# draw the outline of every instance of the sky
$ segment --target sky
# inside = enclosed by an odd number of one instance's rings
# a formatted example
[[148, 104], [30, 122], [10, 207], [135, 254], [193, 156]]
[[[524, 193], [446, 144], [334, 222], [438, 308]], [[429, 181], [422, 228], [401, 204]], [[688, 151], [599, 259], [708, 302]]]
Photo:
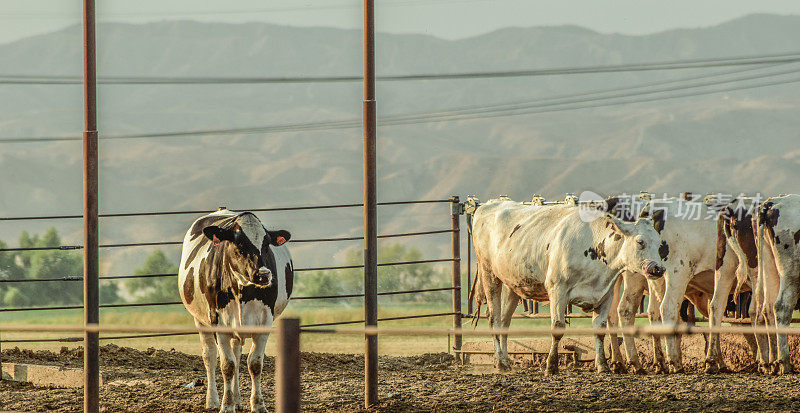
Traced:
[[[470, 37], [506, 27], [548, 26], [570, 24], [582, 26], [604, 33], [643, 34], [678, 28], [707, 27], [752, 13], [763, 13], [800, 15], [800, 1], [791, 0], [521, 0], [376, 0], [376, 31], [393, 33], [420, 33], [450, 39]], [[190, 20], [240, 23], [257, 21], [296, 26], [318, 26], [359, 29], [362, 24], [362, 2], [358, 0], [240, 0], [231, 1], [190, 0], [97, 0], [98, 20], [140, 23], [167, 20]], [[0, 0], [0, 43], [5, 43], [33, 35], [54, 31], [80, 22], [82, 0]]]

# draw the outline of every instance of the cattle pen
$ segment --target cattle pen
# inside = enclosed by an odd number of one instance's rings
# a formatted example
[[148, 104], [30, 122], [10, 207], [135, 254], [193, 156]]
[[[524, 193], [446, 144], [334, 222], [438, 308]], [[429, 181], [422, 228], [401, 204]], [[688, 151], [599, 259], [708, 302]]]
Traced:
[[[83, 214], [0, 217], [0, 222], [82, 221], [84, 242], [50, 246], [0, 247], [0, 254], [43, 251], [83, 251], [83, 273], [44, 278], [1, 278], [0, 285], [83, 285], [82, 304], [17, 306], [0, 309], [2, 315], [82, 310], [82, 323], [0, 324], [0, 409], [22, 410], [87, 411], [201, 411], [203, 392], [200, 356], [160, 348], [136, 349], [116, 346], [113, 341], [165, 338], [210, 333], [274, 333], [275, 357], [259, 368], [274, 371], [271, 389], [264, 394], [277, 412], [384, 410], [392, 411], [653, 410], [800, 410], [800, 380], [799, 376], [741, 375], [612, 375], [595, 374], [577, 363], [557, 377], [530, 373], [542, 366], [523, 362], [511, 372], [498, 374], [489, 367], [464, 366], [470, 354], [492, 355], [496, 352], [464, 349], [464, 337], [508, 336], [546, 339], [553, 335], [580, 336], [622, 334], [640, 339], [689, 336], [688, 344], [701, 348], [700, 334], [728, 333], [723, 349], [734, 356], [737, 373], [753, 373], [743, 346], [729, 335], [793, 334], [792, 360], [796, 366], [800, 360], [800, 328], [752, 327], [748, 326], [710, 327], [694, 325], [708, 320], [698, 319], [691, 304], [684, 308], [690, 324], [635, 326], [619, 328], [521, 328], [498, 330], [463, 328], [466, 321], [479, 319], [467, 294], [473, 288], [471, 252], [470, 226], [471, 217], [460, 197], [377, 202], [377, 186], [374, 0], [364, 0], [364, 77], [319, 77], [317, 82], [363, 81], [363, 202], [293, 206], [271, 205], [248, 209], [251, 205], [232, 205], [233, 210], [265, 215], [298, 212], [352, 210], [363, 212], [363, 234], [325, 234], [291, 239], [292, 244], [314, 246], [363, 241], [363, 264], [331, 265], [304, 265], [293, 269], [299, 279], [309, 272], [363, 270], [363, 292], [311, 294], [290, 297], [293, 302], [310, 303], [331, 300], [363, 300], [363, 316], [336, 321], [303, 323], [296, 316], [281, 317], [274, 326], [243, 327], [170, 325], [117, 325], [101, 322], [101, 311], [115, 309], [179, 307], [184, 303], [172, 300], [101, 302], [102, 283], [174, 279], [179, 274], [170, 272], [101, 275], [100, 251], [181, 246], [182, 240], [100, 243], [100, 220], [158, 217], [189, 217], [214, 212], [207, 209], [99, 213], [98, 196], [98, 146], [102, 135], [98, 130], [96, 89], [95, 0], [83, 0], [83, 88], [84, 102], [83, 161]], [[378, 209], [422, 207], [441, 208], [436, 217], [447, 218], [447, 224], [427, 229], [378, 233]], [[379, 268], [446, 264], [447, 285], [419, 285], [415, 288], [379, 289]], [[449, 242], [437, 243], [437, 255], [418, 259], [379, 261], [377, 240], [414, 239], [449, 235]], [[378, 356], [378, 337], [408, 337], [427, 336], [448, 338], [446, 353], [428, 347], [426, 354], [409, 357]], [[447, 310], [398, 315], [380, 314], [381, 299], [432, 293], [442, 297], [438, 306]], [[363, 354], [301, 352], [301, 341], [312, 335], [339, 338], [350, 334], [363, 341]], [[40, 389], [25, 381], [30, 378], [25, 366], [48, 365], [52, 370], [73, 370], [78, 387], [44, 384]], [[658, 70], [659, 64], [550, 70], [554, 73], [592, 73], [615, 70]], [[391, 321], [445, 319], [450, 328], [386, 327]], [[522, 299], [523, 312], [515, 318], [543, 320], [551, 317], [539, 309], [545, 303]], [[503, 72], [492, 73], [451, 73], [448, 78], [539, 75], [548, 71]], [[672, 69], [732, 64], [731, 59], [672, 62]], [[59, 353], [18, 348], [38, 343], [84, 344], [82, 348], [62, 347]], [[733, 324], [749, 324], [746, 300], [740, 300], [733, 317], [721, 320]], [[584, 319], [592, 316], [575, 312], [570, 304], [567, 318]], [[638, 306], [637, 318], [646, 318], [643, 300]], [[426, 79], [436, 75], [412, 74], [405, 79]], [[782, 56], [783, 63], [797, 63], [800, 58]], [[351, 121], [333, 122], [338, 127], [351, 127]], [[29, 337], [8, 337], [8, 333], [34, 334]], [[763, 64], [771, 61], [755, 60], [739, 64]], [[299, 77], [280, 80], [297, 83]], [[146, 135], [115, 136], [120, 139]], [[236, 377], [237, 393], [241, 376]]]
[[[468, 290], [472, 287], [471, 240], [467, 231], [463, 231], [467, 242], [462, 244], [461, 215], [465, 213], [465, 204], [456, 196], [445, 199], [383, 202], [378, 204], [382, 208], [392, 208], [428, 205], [439, 209], [440, 216], [449, 218], [449, 227], [422, 231], [379, 234], [378, 239], [414, 238], [450, 234], [447, 250], [453, 253], [449, 256], [420, 260], [378, 263], [379, 267], [431, 264], [450, 264], [450, 286], [443, 287], [378, 291], [376, 304], [383, 297], [431, 292], [450, 293], [452, 311], [416, 314], [396, 317], [379, 316], [380, 328], [359, 328], [346, 326], [365, 323], [363, 318], [326, 323], [297, 324], [297, 330], [285, 331], [279, 327], [271, 331], [283, 331], [277, 335], [276, 387], [281, 382], [280, 389], [297, 388], [298, 364], [290, 365], [299, 349], [299, 334], [319, 334], [366, 333], [370, 336], [393, 334], [446, 335], [454, 340], [446, 349], [462, 361], [477, 353], [488, 354], [492, 353], [462, 349], [461, 336], [485, 336], [491, 333], [487, 330], [461, 330], [464, 321], [473, 318], [471, 301], [467, 300], [466, 313], [461, 310]], [[93, 324], [86, 330], [71, 326], [38, 325], [20, 329], [14, 326], [0, 326], [0, 331], [53, 332], [72, 333], [84, 331], [96, 332], [102, 342], [197, 334], [197, 329], [189, 327], [128, 326], [124, 327]], [[382, 323], [400, 320], [429, 318], [451, 317], [453, 329], [407, 328], [385, 328]], [[247, 209], [252, 212], [262, 214], [320, 210], [362, 208], [362, 203], [349, 204], [293, 206]], [[40, 342], [63, 343], [81, 343], [84, 337], [76, 335], [66, 335], [62, 337], [0, 338], [0, 342], [8, 351], [8, 346]], [[100, 219], [186, 215], [193, 216], [211, 212], [203, 210], [181, 210], [100, 214]], [[708, 332], [706, 329], [683, 326], [661, 330], [644, 327], [622, 330], [637, 336], [653, 334]], [[99, 244], [101, 249], [113, 249], [161, 246], [179, 246], [183, 242], [176, 240]], [[66, 274], [62, 277], [35, 279], [3, 279], [0, 283], [74, 283], [83, 281], [80, 275]], [[137, 278], [152, 279], [177, 277], [176, 273], [103, 275], [98, 278], [109, 283]], [[181, 301], [155, 301], [157, 302], [100, 304], [99, 309], [142, 307], [149, 308], [181, 305]], [[330, 236], [328, 237], [292, 239], [291, 243], [304, 244], [334, 243], [361, 240], [359, 236]], [[0, 309], [0, 313], [16, 313], [82, 309], [81, 305], [8, 308]], [[61, 245], [49, 247], [21, 247], [0, 249], [0, 253], [44, 250], [67, 251], [81, 250], [82, 245]], [[293, 406], [299, 403], [299, 392], [276, 390], [276, 406]], [[331, 299], [363, 299], [364, 294], [347, 294], [291, 297], [300, 302]], [[74, 220], [82, 217], [77, 215], [48, 216], [3, 217], [0, 221], [55, 220]], [[362, 265], [339, 265], [296, 268], [297, 278], [310, 271], [358, 269]], [[525, 302], [527, 310], [517, 316], [524, 318], [549, 318], [549, 314], [538, 313], [541, 302]], [[550, 335], [552, 330], [546, 327], [538, 329], [510, 330], [511, 335], [538, 337]], [[567, 335], [591, 334], [595, 329], [566, 329]], [[462, 245], [466, 245], [466, 272], [461, 271]], [[589, 314], [578, 314], [571, 312], [570, 317], [587, 318]], [[752, 330], [732, 329], [719, 330], [727, 333]], [[462, 289], [462, 276], [466, 282], [466, 288]], [[296, 334], [291, 338], [285, 338], [287, 334]]]

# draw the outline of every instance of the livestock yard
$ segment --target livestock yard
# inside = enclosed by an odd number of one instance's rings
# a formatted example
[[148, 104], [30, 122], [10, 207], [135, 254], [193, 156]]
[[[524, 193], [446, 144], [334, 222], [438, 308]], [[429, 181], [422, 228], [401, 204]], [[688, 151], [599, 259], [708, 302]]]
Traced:
[[[542, 365], [528, 358], [520, 361], [511, 372], [498, 373], [489, 365], [460, 365], [447, 353], [426, 353], [410, 356], [380, 356], [380, 401], [375, 409], [381, 411], [653, 411], [673, 410], [706, 411], [795, 411], [800, 408], [800, 376], [767, 376], [752, 373], [753, 360], [743, 340], [726, 336], [723, 340], [723, 351], [735, 373], [708, 375], [702, 373], [702, 339], [698, 337], [686, 340], [684, 351], [688, 354], [687, 374], [667, 375], [597, 375], [590, 363], [567, 368], [559, 376], [549, 377], [542, 375]], [[105, 411], [203, 411], [205, 388], [201, 385], [186, 389], [185, 385], [204, 378], [204, 369], [201, 357], [165, 348], [136, 349], [109, 344], [101, 348], [101, 367], [106, 381], [99, 392]], [[303, 408], [307, 411], [363, 411], [363, 355], [302, 352], [302, 379]], [[78, 388], [43, 388], [24, 383], [5, 381], [0, 384], [0, 405], [4, 410], [23, 411], [82, 411], [82, 390]], [[10, 361], [78, 367], [82, 365], [82, 351], [67, 347], [57, 351], [7, 349], [3, 351], [4, 360]], [[273, 399], [273, 358], [268, 356], [264, 369], [264, 391], [268, 401]], [[243, 372], [241, 377], [244, 394], [249, 393], [249, 377]], [[793, 349], [792, 359], [796, 366], [800, 366], [800, 354]]]
[[717, 411], [800, 411], [800, 210], [799, 130], [800, 2], [708, 0], [702, 9], [688, 0], [619, 3], [575, 0], [566, 8], [557, 0], [370, 0], [336, 3], [288, 0], [219, 2], [185, 0], [129, 2], [82, 0], [82, 9], [61, 0], [3, 3], [0, 22], [0, 411], [127, 412], [318, 412]]

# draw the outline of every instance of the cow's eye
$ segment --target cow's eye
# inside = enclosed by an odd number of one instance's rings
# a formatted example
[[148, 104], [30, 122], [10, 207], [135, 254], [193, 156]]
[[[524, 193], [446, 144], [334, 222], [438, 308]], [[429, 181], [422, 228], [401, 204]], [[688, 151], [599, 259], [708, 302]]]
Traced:
[[644, 249], [646, 245], [645, 241], [641, 239], [638, 239], [637, 241], [637, 245], [639, 249]]

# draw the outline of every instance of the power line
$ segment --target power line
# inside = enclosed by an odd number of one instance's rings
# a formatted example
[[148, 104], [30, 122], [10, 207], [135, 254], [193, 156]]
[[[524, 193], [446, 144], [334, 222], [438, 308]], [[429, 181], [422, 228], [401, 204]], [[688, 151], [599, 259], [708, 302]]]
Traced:
[[[618, 93], [622, 90], [649, 88], [660, 85], [684, 81], [687, 79], [665, 81], [623, 88], [572, 95], [566, 95], [533, 101], [466, 107], [445, 111], [390, 116], [378, 120], [378, 124], [384, 126], [412, 125], [422, 123], [511, 116], [609, 106], [705, 95], [715, 93], [764, 87], [798, 82], [800, 79], [790, 79], [704, 91], [619, 101], [613, 99], [659, 94], [683, 90], [725, 85], [730, 83], [754, 80], [800, 72], [800, 67], [776, 72], [758, 74], [670, 87], [662, 87], [654, 90], [636, 91], [628, 93]], [[104, 136], [102, 140], [155, 138], [262, 133], [290, 132], [357, 128], [361, 126], [361, 119], [326, 121], [254, 127], [136, 134], [114, 135]], [[81, 137], [67, 137], [35, 138], [26, 137], [2, 139], [0, 143], [76, 141]], [[727, 76], [733, 74], [753, 70], [747, 70], [694, 77], [695, 80], [711, 77]]]
[[[430, 73], [399, 75], [377, 76], [377, 80], [386, 81], [458, 80], [463, 79], [504, 78], [608, 73], [650, 71], [775, 64], [800, 63], [800, 52], [787, 54], [679, 60], [673, 61], [609, 65], [504, 71], [466, 72], [456, 73]], [[98, 84], [129, 85], [173, 85], [220, 84], [325, 83], [360, 82], [364, 79], [361, 75], [345, 75], [341, 76], [301, 76], [269, 77], [138, 77], [112, 76], [98, 77]], [[0, 84], [11, 85], [65, 85], [82, 84], [82, 78], [77, 76], [66, 76], [0, 75]]]
[[[181, 11], [109, 13], [98, 13], [98, 19], [102, 19], [149, 17], [194, 17], [245, 14], [291, 12], [308, 12], [328, 10], [360, 10], [361, 5], [355, 3], [351, 4], [333, 4], [302, 7], [280, 7], [232, 10], [212, 10], [193, 12]], [[406, 1], [384, 2], [375, 5], [379, 8], [384, 7], [411, 6], [425, 6], [443, 4], [470, 3], [483, 2], [488, 0], [408, 0]], [[79, 14], [72, 15], [61, 13], [29, 12], [3, 12], [0, 18], [51, 19], [79, 19]]]

